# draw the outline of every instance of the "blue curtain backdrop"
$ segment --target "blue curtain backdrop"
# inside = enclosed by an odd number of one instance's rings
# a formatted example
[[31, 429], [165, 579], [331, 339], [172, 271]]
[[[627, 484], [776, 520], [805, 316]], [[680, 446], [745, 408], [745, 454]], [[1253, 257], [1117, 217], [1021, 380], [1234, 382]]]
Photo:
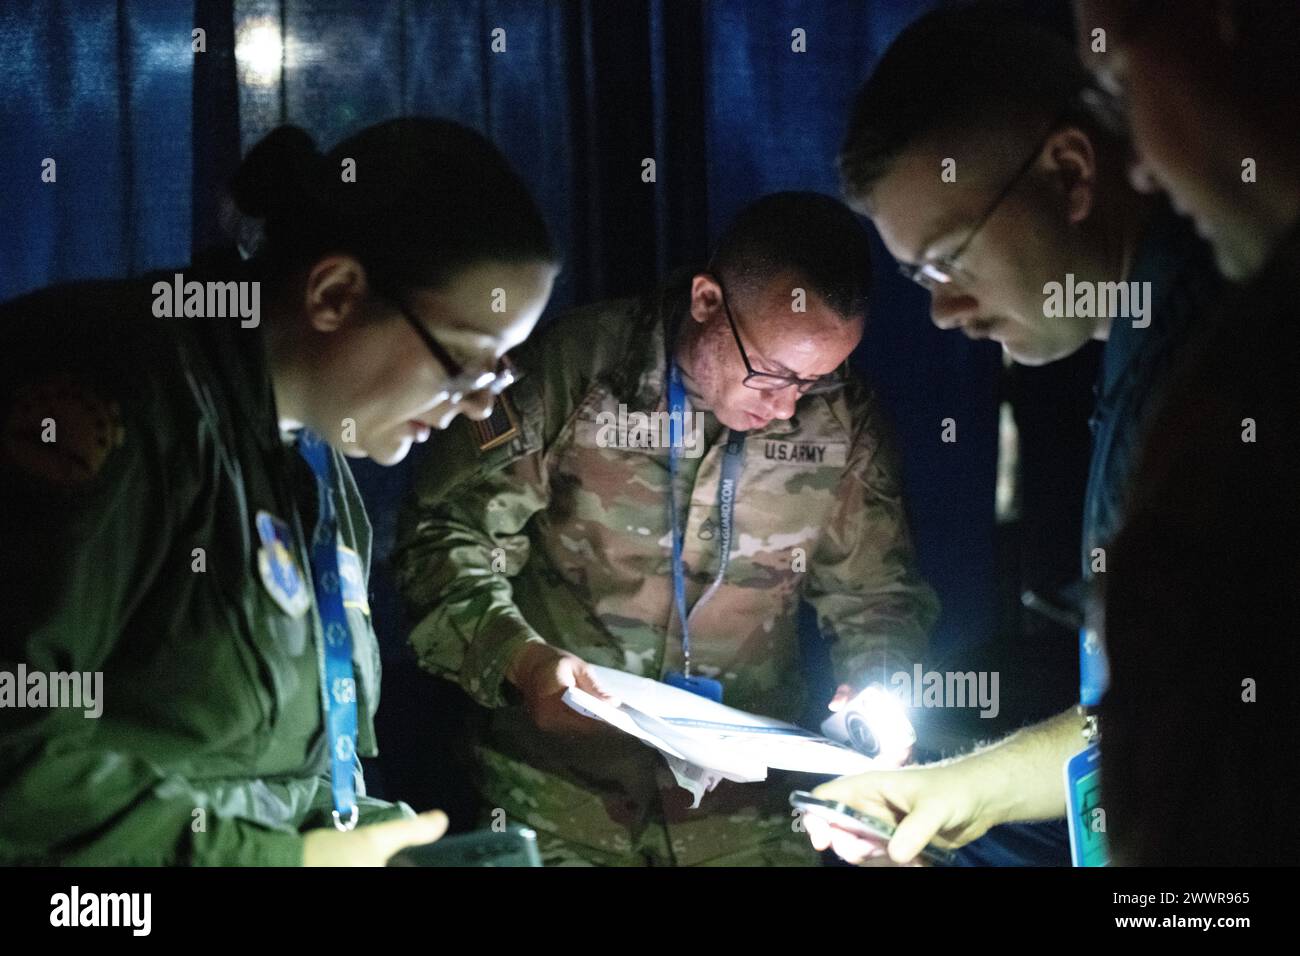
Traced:
[[[559, 4], [496, 0], [431, 6], [397, 1], [362, 4], [324, 0], [241, 0], [235, 3], [236, 40], [277, 34], [283, 39], [282, 67], [240, 77], [240, 114], [244, 148], [281, 121], [300, 123], [326, 145], [381, 119], [409, 112], [445, 114], [475, 126], [493, 138], [530, 181], [566, 253], [566, 266], [553, 307], [644, 290], [668, 266], [702, 261], [719, 229], [745, 202], [775, 189], [806, 188], [837, 192], [833, 161], [852, 94], [896, 32], [929, 3], [793, 2], [763, 4], [761, 17], [745, 2], [582, 2]], [[986, 641], [993, 625], [992, 496], [995, 456], [997, 349], [941, 334], [927, 321], [925, 296], [896, 276], [881, 248], [875, 320], [858, 358], [893, 410], [903, 445], [924, 570], [944, 594], [945, 615], [936, 644]], [[410, 473], [358, 467], [376, 505], [400, 494]], [[958, 419], [959, 442], [940, 443], [941, 420]], [[639, 178], [645, 156], [657, 160], [657, 183], [645, 184]], [[793, 52], [792, 32], [805, 30], [807, 52]], [[490, 50], [495, 30], [504, 30], [505, 53]]]
[[[0, 162], [5, 182], [0, 192], [0, 299], [58, 281], [135, 273], [187, 260], [190, 249], [192, 134], [192, 4], [129, 0], [11, 0], [0, 5]], [[56, 182], [41, 182], [42, 161], [55, 160]]]
[[[0, 9], [1, 299], [54, 282], [183, 264], [194, 252], [223, 238], [222, 190], [240, 155], [281, 121], [303, 125], [326, 147], [368, 124], [406, 113], [440, 114], [469, 123], [497, 141], [538, 195], [566, 260], [549, 315], [571, 304], [644, 291], [670, 266], [702, 262], [722, 225], [745, 203], [770, 190], [796, 188], [838, 193], [833, 163], [852, 95], [899, 29], [935, 4], [929, 0], [709, 0], [574, 0], [570, 2], [349, 0], [8, 0]], [[922, 571], [940, 592], [945, 611], [933, 641], [942, 655], [988, 644], [995, 628], [994, 492], [1000, 359], [997, 348], [933, 329], [924, 293], [901, 279], [878, 241], [872, 321], [856, 360], [891, 409], [904, 456], [909, 502]], [[361, 462], [356, 469], [377, 526], [375, 610], [388, 661], [380, 740], [401, 751], [414, 728], [436, 727], [428, 699], [437, 683], [415, 673], [405, 649], [403, 616], [384, 563], [412, 466], [384, 469]], [[443, 797], [426, 751], [416, 747], [385, 789]], [[40, 182], [42, 158], [57, 159], [57, 184]], [[944, 418], [958, 421], [958, 442], [939, 441]], [[191, 53], [191, 29], [206, 30], [207, 52]], [[640, 181], [645, 157], [657, 162], [657, 183]], [[492, 52], [493, 30], [504, 30], [506, 52]], [[804, 30], [806, 53], [791, 49], [794, 30]]]

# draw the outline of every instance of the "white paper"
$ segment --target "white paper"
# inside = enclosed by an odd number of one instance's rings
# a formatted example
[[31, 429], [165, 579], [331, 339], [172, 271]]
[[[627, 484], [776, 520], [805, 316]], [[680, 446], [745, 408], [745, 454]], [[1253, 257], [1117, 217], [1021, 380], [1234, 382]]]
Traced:
[[679, 785], [692, 794], [693, 799], [691, 809], [698, 808], [704, 794], [713, 790], [723, 777], [715, 772], [686, 762], [678, 758], [665, 754], [665, 759]]
[[770, 769], [838, 776], [866, 771], [874, 766], [871, 758], [789, 723], [741, 711], [674, 687], [610, 668], [592, 665], [593, 676], [602, 689], [617, 700], [607, 703], [577, 688], [570, 688], [563, 697], [573, 709], [614, 726], [662, 752], [680, 785], [693, 795], [694, 805], [723, 778], [744, 783], [765, 780]]

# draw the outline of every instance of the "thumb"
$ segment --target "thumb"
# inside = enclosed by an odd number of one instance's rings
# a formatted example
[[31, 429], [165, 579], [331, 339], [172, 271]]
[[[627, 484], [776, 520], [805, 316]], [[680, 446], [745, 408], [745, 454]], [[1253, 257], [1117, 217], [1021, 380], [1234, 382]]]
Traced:
[[544, 696], [550, 697], [562, 694], [569, 688], [576, 686], [582, 687], [583, 664], [581, 660], [566, 654], [556, 660], [548, 675], [547, 685], [544, 690]]
[[532, 697], [551, 697], [561, 694], [575, 683], [574, 670], [575, 658], [571, 655], [548, 648], [530, 671], [527, 680], [527, 691]]
[[617, 700], [601, 687], [590, 667], [583, 663], [574, 667], [574, 676], [577, 687], [597, 697], [614, 705], [618, 704]]
[[923, 802], [898, 823], [895, 833], [888, 846], [888, 852], [891, 859], [898, 863], [907, 863], [912, 861], [932, 840], [942, 827], [944, 820], [944, 812], [940, 804], [933, 802]]
[[837, 688], [833, 697], [828, 704], [828, 709], [833, 712], [837, 712], [843, 709], [852, 699], [854, 695], [854, 691], [853, 687], [847, 684], [841, 684]]
[[880, 772], [869, 771], [859, 775], [841, 777], [818, 786], [812, 791], [815, 796], [848, 804], [863, 812], [891, 822], [895, 817], [885, 796], [885, 790], [891, 782], [888, 771]]
[[406, 847], [422, 845], [434, 842], [442, 837], [448, 828], [449, 822], [447, 815], [438, 809], [421, 814], [411, 819], [397, 820], [374, 825], [368, 828], [370, 837], [381, 854], [386, 858]]

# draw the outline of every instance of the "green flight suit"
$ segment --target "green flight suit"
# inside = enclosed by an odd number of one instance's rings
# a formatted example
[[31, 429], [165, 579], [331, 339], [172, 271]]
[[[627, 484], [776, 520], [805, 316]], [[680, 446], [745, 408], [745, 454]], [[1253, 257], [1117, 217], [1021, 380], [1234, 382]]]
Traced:
[[[303, 829], [330, 825], [331, 797], [323, 722], [321, 633], [314, 600], [291, 610], [278, 603], [259, 566], [265, 550], [255, 523], [260, 511], [286, 522], [294, 548], [281, 551], [313, 595], [306, 542], [316, 519], [316, 485], [311, 471], [280, 434], [262, 338], [266, 328], [242, 328], [240, 318], [154, 318], [152, 282], [169, 274], [126, 281], [80, 283], [41, 291], [0, 306], [5, 349], [0, 361], [0, 482], [7, 488], [0, 521], [0, 587], [6, 619], [0, 644], [0, 673], [102, 673], [102, 712], [95, 718], [71, 707], [2, 707], [0, 718], [0, 863], [300, 865]], [[372, 757], [381, 665], [366, 601], [348, 607], [358, 699], [358, 754]], [[371, 529], [345, 459], [334, 452], [339, 543], [355, 552], [367, 577]], [[361, 797], [361, 823], [410, 815], [410, 808]]]

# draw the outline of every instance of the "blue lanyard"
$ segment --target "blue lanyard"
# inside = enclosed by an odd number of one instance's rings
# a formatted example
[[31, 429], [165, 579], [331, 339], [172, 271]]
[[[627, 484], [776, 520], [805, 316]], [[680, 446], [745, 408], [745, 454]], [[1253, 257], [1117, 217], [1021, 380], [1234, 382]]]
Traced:
[[[1068, 760], [1065, 766], [1067, 811], [1072, 863], [1076, 866], [1109, 866], [1106, 834], [1092, 828], [1092, 815], [1096, 807], [1095, 791], [1099, 777], [1101, 734], [1095, 719], [1090, 715], [1082, 729], [1086, 745], [1083, 750]], [[1100, 704], [1109, 682], [1109, 668], [1105, 649], [1097, 631], [1085, 621], [1079, 636], [1080, 686], [1080, 704], [1088, 710]]]
[[1100, 704], [1109, 683], [1109, 671], [1108, 660], [1102, 640], [1094, 628], [1085, 623], [1079, 630], [1080, 691], [1080, 703], [1085, 707], [1095, 707]]
[[311, 545], [312, 576], [325, 647], [324, 681], [322, 688], [326, 718], [326, 729], [330, 752], [334, 823], [339, 830], [348, 830], [356, 825], [358, 813], [354, 772], [358, 731], [356, 688], [352, 660], [352, 638], [344, 607], [338, 562], [337, 539], [337, 520], [332, 495], [334, 476], [329, 446], [309, 430], [303, 429], [298, 438], [297, 449], [315, 475], [318, 493], [318, 518]]
[[[690, 678], [690, 643], [683, 560], [684, 529], [678, 507], [677, 476], [685, 418], [685, 391], [676, 362], [669, 361], [669, 504], [672, 533], [672, 565], [675, 603], [681, 627], [684, 676]], [[734, 523], [734, 510], [740, 475], [743, 468], [746, 433], [732, 429], [729, 433], [719, 487], [720, 533], [720, 555], [718, 572], [708, 588], [697, 601], [692, 612], [711, 598], [723, 581], [729, 559]]]

